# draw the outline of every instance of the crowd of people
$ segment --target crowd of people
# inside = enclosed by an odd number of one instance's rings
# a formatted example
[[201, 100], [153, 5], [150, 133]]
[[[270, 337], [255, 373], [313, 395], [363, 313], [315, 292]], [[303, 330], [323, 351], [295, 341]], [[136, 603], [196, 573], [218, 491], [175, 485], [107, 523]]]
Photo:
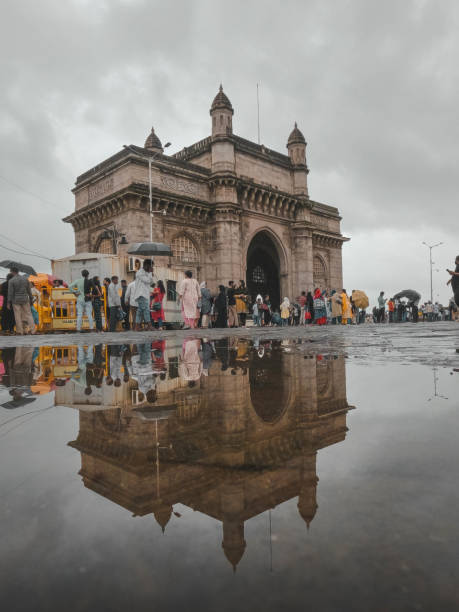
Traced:
[[416, 322], [454, 321], [459, 319], [459, 308], [455, 301], [454, 297], [450, 299], [447, 306], [443, 306], [441, 303], [428, 301], [422, 304], [418, 304], [418, 302], [405, 299], [400, 299], [392, 297], [387, 300], [384, 296], [384, 292], [382, 290], [377, 300], [379, 305], [373, 308], [371, 318], [372, 322], [377, 323], [393, 323]]
[[[292, 300], [285, 296], [278, 306], [273, 304], [269, 295], [258, 294], [253, 301], [243, 279], [237, 284], [230, 279], [227, 286], [220, 284], [216, 294], [212, 294], [205, 281], [199, 283], [191, 271], [185, 271], [185, 278], [178, 284], [177, 299], [180, 306], [184, 329], [205, 328], [234, 328], [245, 325], [249, 316], [256, 327], [274, 326], [342, 324], [383, 323], [452, 320], [458, 319], [459, 288], [459, 259], [458, 255], [455, 270], [447, 270], [451, 277], [448, 283], [452, 285], [453, 295], [447, 307], [429, 301], [419, 306], [416, 296], [409, 300], [392, 297], [387, 300], [383, 291], [378, 295], [377, 302], [371, 313], [367, 313], [368, 299], [363, 305], [361, 298], [362, 292], [353, 290], [350, 295], [343, 289], [303, 291]], [[153, 262], [147, 258], [130, 283], [115, 276], [104, 278], [102, 284], [98, 276], [90, 277], [88, 270], [82, 270], [81, 278], [70, 284], [68, 288], [76, 297], [76, 328], [79, 333], [82, 329], [83, 317], [87, 319], [90, 330], [114, 332], [121, 326], [123, 330], [144, 330], [161, 329], [166, 322], [163, 304], [166, 292], [163, 281], [153, 282]], [[1, 324], [3, 333], [34, 334], [38, 323], [38, 314], [36, 306], [40, 303], [40, 293], [26, 277], [19, 275], [17, 268], [12, 268], [1, 288], [2, 301]], [[66, 287], [62, 280], [54, 280], [54, 287]], [[106, 322], [104, 328], [102, 313]]]

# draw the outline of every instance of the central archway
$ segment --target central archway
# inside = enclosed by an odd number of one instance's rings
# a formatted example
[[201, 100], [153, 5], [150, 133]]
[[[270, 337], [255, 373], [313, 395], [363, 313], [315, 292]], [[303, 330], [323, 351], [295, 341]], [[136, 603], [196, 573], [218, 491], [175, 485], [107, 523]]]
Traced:
[[246, 284], [253, 303], [255, 301], [257, 294], [265, 295], [269, 294], [273, 308], [279, 308], [280, 302], [280, 263], [279, 254], [275, 244], [268, 232], [261, 231], [254, 236], [249, 245], [247, 253], [247, 263]]

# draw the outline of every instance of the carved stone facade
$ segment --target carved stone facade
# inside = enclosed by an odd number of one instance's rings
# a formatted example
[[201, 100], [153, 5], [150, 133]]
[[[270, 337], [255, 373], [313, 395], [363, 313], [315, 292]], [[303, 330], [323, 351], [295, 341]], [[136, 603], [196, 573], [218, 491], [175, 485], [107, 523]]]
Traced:
[[[342, 288], [341, 246], [346, 239], [340, 233], [340, 217], [337, 209], [310, 199], [307, 185], [306, 142], [296, 124], [287, 142], [288, 156], [234, 135], [232, 128], [233, 107], [221, 87], [211, 106], [212, 135], [170, 156], [165, 155], [160, 142], [153, 129], [143, 147], [129, 146], [77, 178], [75, 189], [75, 212], [63, 220], [74, 226], [76, 253], [98, 251], [103, 237], [113, 236], [113, 251], [124, 255], [126, 248], [115, 239], [124, 234], [128, 243], [149, 240], [149, 158], [151, 166], [153, 240], [170, 244], [178, 237], [183, 236], [191, 242], [199, 256], [191, 265], [175, 256], [174, 265], [193, 268], [200, 280], [207, 280], [209, 287], [214, 290], [219, 283], [244, 279], [253, 294], [271, 289], [278, 296], [296, 296], [302, 290], [308, 290], [317, 286], [314, 277], [314, 257], [320, 258], [323, 268], [317, 279], [322, 288]], [[267, 282], [258, 286], [253, 281], [254, 262], [262, 260], [265, 253], [268, 263], [264, 272]]]

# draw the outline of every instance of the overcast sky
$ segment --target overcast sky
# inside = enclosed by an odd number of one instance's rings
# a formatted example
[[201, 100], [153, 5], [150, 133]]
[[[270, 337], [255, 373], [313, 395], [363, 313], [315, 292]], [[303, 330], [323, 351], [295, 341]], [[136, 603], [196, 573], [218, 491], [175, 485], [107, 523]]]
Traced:
[[459, 156], [459, 3], [455, 0], [385, 0], [240, 0], [185, 0], [172, 2], [148, 0], [3, 0], [1, 32], [0, 194], [1, 210], [0, 259], [15, 257], [45, 272], [48, 262], [8, 251], [5, 247], [25, 251], [18, 244], [49, 257], [62, 257], [74, 253], [73, 230], [60, 219], [74, 210], [72, 189], [76, 176], [119, 150], [126, 143], [143, 144], [152, 124], [163, 142], [170, 139], [172, 153], [210, 134], [209, 107], [221, 81], [235, 109], [234, 132], [256, 142], [256, 82], [260, 83], [262, 144], [283, 152], [295, 120], [308, 141], [309, 189], [311, 199], [337, 206], [343, 218], [341, 231], [352, 239], [343, 248], [344, 286], [368, 291], [372, 303], [381, 288], [389, 294], [405, 288], [416, 288], [428, 299], [429, 289], [428, 249], [420, 242], [445, 242], [435, 251], [434, 296], [447, 302], [446, 272], [459, 252], [458, 230]]

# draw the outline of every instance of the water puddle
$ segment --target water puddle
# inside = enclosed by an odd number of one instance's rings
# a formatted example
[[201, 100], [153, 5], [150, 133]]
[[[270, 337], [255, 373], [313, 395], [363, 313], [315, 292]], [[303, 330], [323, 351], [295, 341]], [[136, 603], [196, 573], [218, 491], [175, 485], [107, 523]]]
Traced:
[[137, 344], [5, 348], [0, 353], [0, 529], [2, 599], [10, 609], [117, 609], [131, 608], [223, 610], [304, 610], [305, 603], [321, 610], [435, 610], [456, 608], [457, 548], [459, 542], [457, 477], [459, 408], [457, 397], [459, 373], [452, 368], [377, 360], [363, 350], [355, 358], [334, 352], [315, 352], [312, 343], [285, 339], [251, 339], [232, 337], [159, 340]]

